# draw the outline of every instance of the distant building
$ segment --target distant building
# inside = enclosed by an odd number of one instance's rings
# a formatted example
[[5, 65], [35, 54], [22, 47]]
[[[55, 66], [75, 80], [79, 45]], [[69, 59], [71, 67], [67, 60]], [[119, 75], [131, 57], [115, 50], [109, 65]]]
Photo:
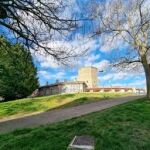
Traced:
[[81, 68], [78, 73], [77, 81], [81, 81], [85, 82], [88, 88], [93, 88], [98, 87], [98, 69], [94, 67], [83, 67], [85, 68]]
[[86, 88], [87, 88], [86, 84], [84, 82], [76, 81], [74, 82], [61, 82], [57, 83], [44, 86], [42, 86], [31, 95], [34, 96], [39, 96], [52, 95], [64, 93], [75, 93], [82, 92], [86, 92]]
[[73, 81], [70, 81], [64, 80], [64, 82], [59, 82], [59, 80], [57, 79], [55, 84], [49, 84], [51, 85], [46, 84], [45, 86], [42, 86], [38, 89], [33, 92], [32, 96], [41, 96], [58, 94], [65, 93], [71, 93], [88, 92], [120, 92], [125, 93], [123, 92], [132, 93], [145, 94], [145, 89], [140, 89], [128, 87], [99, 87], [98, 84], [98, 69], [94, 67], [83, 67], [85, 68], [81, 68], [78, 72], [78, 75], [77, 80]]
[[135, 93], [140, 94], [145, 94], [146, 90], [145, 92], [145, 89], [134, 88], [128, 87], [98, 87], [96, 88], [87, 88], [87, 92], [115, 92], [126, 93], [124, 92], [129, 93], [134, 93], [137, 94]]

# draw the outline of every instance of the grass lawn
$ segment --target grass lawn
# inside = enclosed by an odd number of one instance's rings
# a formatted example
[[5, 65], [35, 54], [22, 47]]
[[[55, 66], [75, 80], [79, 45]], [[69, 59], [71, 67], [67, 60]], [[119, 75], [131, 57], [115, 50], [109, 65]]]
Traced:
[[29, 98], [18, 100], [13, 101], [5, 102], [0, 103], [0, 119], [13, 118], [30, 114], [47, 111], [48, 110], [60, 107], [69, 107], [92, 102], [104, 99], [108, 99], [108, 98], [121, 96], [126, 94], [118, 93], [80, 93], [76, 94], [66, 94], [51, 96], [41, 97], [33, 98]]
[[93, 136], [95, 140], [96, 150], [150, 150], [150, 101], [144, 99], [135, 101], [124, 104], [99, 112], [93, 113], [88, 115], [73, 119], [49, 125], [39, 127], [31, 129], [24, 129], [15, 131], [11, 133], [0, 135], [0, 150], [47, 150], [45, 149], [52, 150], [66, 150], [66, 148], [72, 139], [76, 135], [85, 135], [87, 134]]

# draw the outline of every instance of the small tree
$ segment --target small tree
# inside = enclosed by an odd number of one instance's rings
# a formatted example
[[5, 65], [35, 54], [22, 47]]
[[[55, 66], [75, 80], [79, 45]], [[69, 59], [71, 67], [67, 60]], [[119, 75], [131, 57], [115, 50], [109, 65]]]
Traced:
[[101, 36], [102, 40], [103, 39], [105, 35], [105, 38], [111, 38], [111, 42], [119, 41], [123, 44], [126, 44], [130, 50], [130, 52], [125, 56], [120, 59], [116, 64], [117, 65], [123, 64], [140, 63], [143, 65], [146, 77], [147, 92], [147, 96], [150, 100], [150, 66], [149, 61], [150, 47], [150, 6], [149, 0], [105, 0], [107, 1], [96, 2], [92, 6], [92, 11], [91, 13], [93, 18], [97, 21], [98, 21], [98, 25], [94, 34], [96, 36]]
[[11, 100], [14, 99], [23, 98], [30, 95], [38, 86], [37, 72], [32, 60], [31, 54], [25, 49], [21, 45], [17, 44], [13, 45], [11, 44], [7, 41], [4, 38], [0, 37], [0, 96], [4, 97], [6, 101], [7, 100]]

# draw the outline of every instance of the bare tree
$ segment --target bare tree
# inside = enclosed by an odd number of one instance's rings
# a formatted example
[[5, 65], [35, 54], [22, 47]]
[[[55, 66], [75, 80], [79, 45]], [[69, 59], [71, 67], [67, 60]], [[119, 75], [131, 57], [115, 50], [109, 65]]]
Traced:
[[150, 63], [149, 61], [150, 47], [150, 2], [149, 0], [105, 0], [107, 1], [103, 1], [99, 2], [97, 1], [90, 6], [92, 10], [90, 14], [98, 23], [94, 32], [94, 36], [100, 36], [103, 38], [111, 38], [111, 42], [120, 41], [121, 44], [125, 44], [128, 45], [129, 51], [128, 55], [121, 57], [120, 59], [115, 65], [129, 64], [134, 63], [142, 63], [145, 73], [146, 77], [147, 91], [147, 96], [150, 100]]
[[70, 16], [64, 15], [64, 10], [65, 12], [67, 0], [65, 4], [63, 0], [1, 0], [0, 3], [0, 27], [4, 27], [13, 33], [17, 41], [21, 43], [27, 47], [28, 48], [37, 51], [42, 49], [43, 50], [48, 54], [54, 57], [56, 60], [64, 62], [63, 60], [68, 58], [71, 57], [75, 57], [79, 55], [79, 52], [78, 55], [74, 49], [69, 50], [63, 49], [53, 49], [48, 43], [56, 40], [56, 38], [66, 36], [67, 33], [72, 31], [73, 30], [77, 27], [77, 21], [78, 20], [70, 18], [73, 16]]

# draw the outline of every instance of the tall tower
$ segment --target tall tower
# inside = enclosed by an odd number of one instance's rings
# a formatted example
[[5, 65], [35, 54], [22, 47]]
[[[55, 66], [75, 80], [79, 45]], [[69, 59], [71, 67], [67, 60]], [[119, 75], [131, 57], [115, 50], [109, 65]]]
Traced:
[[98, 86], [98, 76], [97, 78], [98, 74], [98, 69], [94, 67], [85, 67], [81, 68], [78, 72], [78, 76], [77, 80], [79, 81], [83, 81], [87, 84], [88, 88], [93, 88]]

